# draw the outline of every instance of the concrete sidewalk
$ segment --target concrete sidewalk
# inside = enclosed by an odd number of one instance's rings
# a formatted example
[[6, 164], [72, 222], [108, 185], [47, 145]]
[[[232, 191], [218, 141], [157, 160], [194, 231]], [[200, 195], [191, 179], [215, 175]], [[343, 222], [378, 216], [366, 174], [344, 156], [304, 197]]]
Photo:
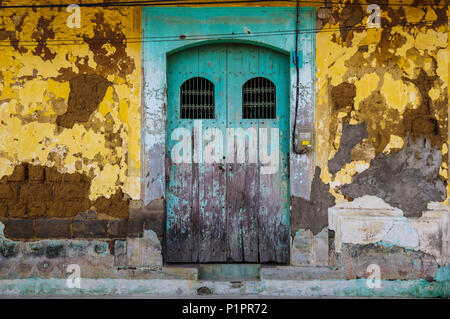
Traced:
[[252, 296], [256, 298], [287, 297], [404, 297], [424, 298], [445, 297], [450, 297], [450, 281], [430, 281], [422, 280], [400, 281], [389, 281], [381, 280], [381, 288], [368, 288], [366, 279], [348, 280], [341, 279], [333, 280], [267, 280], [234, 282], [214, 281], [152, 279], [148, 280], [136, 279], [81, 279], [81, 288], [67, 288], [67, 279], [48, 279], [30, 278], [32, 279], [0, 280], [0, 296], [9, 297], [29, 296], [106, 297], [104, 296], [125, 297], [138, 296], [142, 298], [152, 297], [161, 298], [169, 296], [179, 298], [190, 298], [194, 296], [201, 296], [222, 298], [226, 297], [245, 298]]

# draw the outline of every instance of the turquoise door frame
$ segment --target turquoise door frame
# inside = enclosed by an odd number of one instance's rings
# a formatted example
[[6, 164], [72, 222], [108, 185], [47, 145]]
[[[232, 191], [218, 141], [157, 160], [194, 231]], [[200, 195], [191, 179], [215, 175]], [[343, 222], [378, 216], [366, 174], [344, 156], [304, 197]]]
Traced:
[[[274, 31], [295, 31], [296, 9], [284, 7], [214, 8], [166, 8], [144, 7], [142, 12], [143, 42], [142, 54], [143, 74], [142, 114], [143, 122], [141, 136], [142, 143], [141, 188], [141, 196], [145, 204], [157, 199], [166, 198], [166, 176], [165, 167], [167, 131], [167, 57], [169, 53], [207, 41], [247, 41], [256, 45], [270, 47], [289, 53], [289, 70], [290, 76], [289, 99], [289, 132], [291, 141], [294, 124], [298, 127], [314, 125], [315, 34], [310, 32], [299, 33], [300, 81], [300, 97], [299, 110], [296, 123], [294, 123], [295, 102], [296, 69], [293, 63], [295, 53], [295, 34], [291, 32], [270, 33]], [[291, 195], [308, 199], [314, 166], [314, 153], [299, 155], [292, 153], [292, 143], [289, 142], [289, 183]], [[300, 7], [299, 30], [315, 29], [315, 8]]]
[[[289, 154], [289, 55], [267, 48], [246, 43], [226, 42], [190, 47], [168, 56], [168, 120], [166, 149], [170, 176], [166, 185], [167, 217], [166, 237], [167, 241], [166, 262], [268, 262], [287, 263], [289, 259], [289, 178], [287, 170]], [[215, 105], [215, 118], [197, 120], [181, 118], [180, 94], [183, 83], [197, 77], [211, 81], [214, 85]], [[276, 89], [276, 118], [245, 119], [243, 115], [243, 86], [249, 79], [263, 77], [273, 82]], [[206, 163], [205, 159], [192, 163], [192, 156], [195, 152], [197, 143], [202, 144], [201, 151], [207, 148], [203, 133], [210, 128], [220, 130], [224, 154], [213, 163]], [[245, 150], [246, 163], [237, 163], [238, 147], [232, 149], [233, 154], [229, 154], [227, 146], [232, 138], [234, 147], [241, 142], [238, 137], [228, 135], [228, 128], [255, 130], [255, 155], [248, 145]], [[172, 151], [177, 152], [178, 136], [172, 136], [180, 128], [189, 133], [191, 158], [188, 163], [174, 163]], [[269, 168], [261, 157], [260, 146], [268, 149], [263, 152], [277, 159]], [[254, 154], [256, 162], [248, 162]], [[194, 131], [200, 127], [199, 137]], [[268, 142], [260, 144], [265, 136]]]

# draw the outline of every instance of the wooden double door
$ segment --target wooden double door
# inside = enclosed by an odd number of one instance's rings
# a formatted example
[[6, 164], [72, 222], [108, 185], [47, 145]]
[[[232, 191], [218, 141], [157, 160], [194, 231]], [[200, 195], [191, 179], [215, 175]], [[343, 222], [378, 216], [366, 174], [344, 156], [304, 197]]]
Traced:
[[171, 263], [245, 262], [252, 263], [289, 263], [289, 178], [288, 174], [289, 148], [289, 56], [269, 48], [243, 43], [216, 43], [193, 47], [170, 54], [167, 58], [167, 78], [168, 88], [166, 158], [166, 224], [165, 261]]

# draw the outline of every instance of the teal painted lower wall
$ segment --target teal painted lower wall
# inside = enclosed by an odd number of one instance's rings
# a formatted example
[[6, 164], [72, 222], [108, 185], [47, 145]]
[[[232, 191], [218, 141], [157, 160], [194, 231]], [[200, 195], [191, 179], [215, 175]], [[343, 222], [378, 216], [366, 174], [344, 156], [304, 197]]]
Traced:
[[408, 297], [423, 298], [450, 297], [450, 280], [429, 282], [424, 280], [404, 281], [381, 281], [381, 288], [371, 289], [367, 287], [365, 279], [351, 280], [328, 280], [296, 281], [268, 280], [243, 282], [239, 288], [228, 282], [220, 282], [185, 280], [152, 280], [100, 279], [81, 279], [81, 289], [74, 288], [70, 289], [66, 287], [66, 279], [20, 279], [18, 280], [0, 280], [0, 295], [18, 296], [35, 295], [59, 295], [63, 296], [76, 295], [138, 295], [161, 296], [171, 295], [184, 296], [194, 296], [200, 287], [207, 287], [211, 290], [213, 295], [247, 295], [317, 297], [323, 296], [346, 297]]

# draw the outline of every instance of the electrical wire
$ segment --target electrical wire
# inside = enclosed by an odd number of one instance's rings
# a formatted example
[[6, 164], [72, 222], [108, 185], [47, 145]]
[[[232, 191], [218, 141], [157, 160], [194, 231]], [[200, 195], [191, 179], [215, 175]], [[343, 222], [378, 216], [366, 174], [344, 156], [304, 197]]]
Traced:
[[[148, 0], [146, 1], [129, 1], [119, 2], [97, 3], [79, 3], [75, 4], [81, 7], [118, 7], [151, 6], [157, 6], [190, 5], [213, 4], [224, 4], [231, 3], [229, 4], [244, 3], [258, 3], [273, 2], [273, 0], [232, 0], [204, 1], [191, 1], [169, 0]], [[26, 8], [30, 9], [43, 8], [64, 8], [70, 5], [74, 5], [74, 3], [68, 4], [54, 4], [32, 5], [8, 5], [0, 6], [0, 9], [11, 9]], [[279, 2], [293, 2], [293, 0], [279, 0]]]
[[296, 27], [295, 50], [295, 56], [296, 78], [296, 92], [295, 109], [293, 126], [292, 145], [293, 152], [296, 154], [301, 154], [301, 152], [298, 152], [296, 148], [296, 135], [297, 117], [299, 102], [299, 86], [300, 82], [299, 71], [298, 43], [299, 39], [299, 0], [297, 0], [296, 9]]
[[[143, 0], [139, 1], [127, 1], [119, 2], [121, 1], [102, 3], [97, 2], [91, 3], [76, 3], [80, 7], [119, 7], [142, 6], [164, 6], [189, 5], [222, 4], [256, 3], [275, 2], [272, 0], [249, 0], [245, 1], [241, 0], [236, 0], [200, 1], [190, 1], [168, 0]], [[28, 8], [32, 9], [43, 8], [64, 8], [75, 3], [67, 3], [65, 4], [19, 5], [4, 5], [0, 6], [0, 9], [13, 9]], [[441, 4], [410, 4], [398, 3], [380, 2], [378, 3], [374, 3], [380, 6], [401, 6], [420, 7], [424, 6], [441, 7], [446, 7], [450, 4], [439, 5]], [[367, 6], [372, 3], [345, 2], [341, 1], [336, 2], [328, 1], [327, 4], [332, 6], [335, 5], [342, 6], [340, 5], [351, 6]], [[301, 2], [304, 4], [319, 4], [324, 5], [324, 1], [316, 1], [306, 0]], [[277, 2], [295, 3], [297, 0], [281, 0]], [[444, 1], [448, 2], [448, 0]]]
[[[19, 45], [23, 47], [29, 46], [33, 47], [40, 43], [44, 43], [48, 46], [71, 45], [76, 45], [93, 44], [105, 42], [125, 42], [129, 44], [162, 42], [185, 41], [194, 41], [218, 39], [260, 38], [258, 37], [279, 36], [332, 32], [336, 32], [344, 30], [349, 31], [363, 31], [370, 28], [364, 26], [344, 27], [334, 27], [319, 29], [285, 30], [278, 30], [270, 31], [231, 33], [204, 34], [187, 36], [187, 35], [166, 36], [146, 37], [139, 38], [133, 37], [100, 38], [86, 39], [79, 38], [77, 39], [57, 39], [35, 40], [0, 40], [0, 47], [9, 47], [15, 45]], [[380, 28], [391, 28], [397, 26], [406, 26], [417, 27], [431, 25], [437, 22], [449, 22], [450, 18], [446, 20], [427, 20], [419, 22], [407, 22], [390, 25], [381, 26]]]

